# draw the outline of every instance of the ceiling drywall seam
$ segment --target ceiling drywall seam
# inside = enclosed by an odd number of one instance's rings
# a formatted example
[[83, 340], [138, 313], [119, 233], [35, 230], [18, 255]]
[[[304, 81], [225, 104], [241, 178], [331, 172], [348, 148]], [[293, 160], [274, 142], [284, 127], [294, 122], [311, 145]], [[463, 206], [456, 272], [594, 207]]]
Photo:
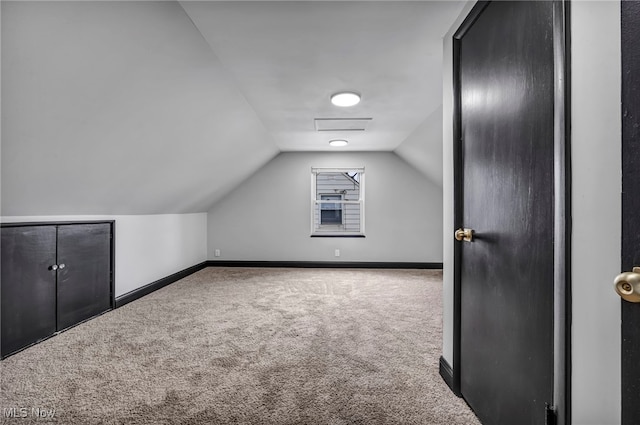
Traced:
[[270, 141], [277, 150], [276, 154], [269, 159], [273, 159], [280, 151], [276, 144], [273, 140], [271, 134], [268, 130], [261, 116], [257, 112], [254, 106], [248, 99], [234, 75], [216, 53], [214, 49], [211, 45], [198, 26], [193, 20], [189, 14], [184, 8], [181, 1], [177, 1], [182, 11], [205, 42], [210, 48], [212, 54], [221, 65], [227, 75], [228, 79], [233, 82], [237, 90], [242, 96], [247, 104], [252, 110], [268, 136]]

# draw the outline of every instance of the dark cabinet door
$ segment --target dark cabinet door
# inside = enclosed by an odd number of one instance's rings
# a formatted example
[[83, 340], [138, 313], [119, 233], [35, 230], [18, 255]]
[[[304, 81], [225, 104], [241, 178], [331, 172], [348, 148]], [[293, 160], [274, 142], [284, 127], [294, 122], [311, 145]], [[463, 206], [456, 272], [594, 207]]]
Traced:
[[3, 228], [1, 236], [1, 353], [3, 357], [50, 335], [56, 331], [56, 272], [52, 267], [56, 262], [56, 226], [34, 226], [32, 227], [17, 227]]
[[111, 227], [109, 223], [66, 225], [58, 227], [58, 281], [57, 304], [58, 330], [62, 330], [111, 309], [111, 286], [110, 282], [111, 262], [110, 256], [111, 232]]

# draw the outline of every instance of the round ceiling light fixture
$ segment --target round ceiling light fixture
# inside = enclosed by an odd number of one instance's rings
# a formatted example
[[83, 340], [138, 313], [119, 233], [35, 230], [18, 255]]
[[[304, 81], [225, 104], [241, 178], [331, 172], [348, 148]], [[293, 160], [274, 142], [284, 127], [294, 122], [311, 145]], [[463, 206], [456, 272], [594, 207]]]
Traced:
[[334, 105], [344, 107], [354, 106], [360, 102], [361, 98], [360, 94], [353, 92], [341, 92], [331, 95], [331, 101]]
[[339, 139], [334, 139], [336, 140], [331, 140], [329, 143], [330, 146], [335, 147], [342, 147], [347, 145], [348, 143], [348, 141], [347, 140]]

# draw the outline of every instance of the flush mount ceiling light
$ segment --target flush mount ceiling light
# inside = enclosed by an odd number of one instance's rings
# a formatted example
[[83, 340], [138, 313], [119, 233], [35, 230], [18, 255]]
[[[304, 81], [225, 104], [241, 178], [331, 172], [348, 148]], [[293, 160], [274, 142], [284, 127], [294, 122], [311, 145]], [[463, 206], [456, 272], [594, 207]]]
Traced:
[[331, 140], [329, 143], [330, 146], [335, 147], [342, 147], [347, 145], [348, 143], [346, 140], [338, 139], [334, 140]]
[[334, 105], [344, 107], [354, 106], [360, 102], [361, 97], [358, 93], [352, 92], [339, 92], [331, 96], [331, 101]]

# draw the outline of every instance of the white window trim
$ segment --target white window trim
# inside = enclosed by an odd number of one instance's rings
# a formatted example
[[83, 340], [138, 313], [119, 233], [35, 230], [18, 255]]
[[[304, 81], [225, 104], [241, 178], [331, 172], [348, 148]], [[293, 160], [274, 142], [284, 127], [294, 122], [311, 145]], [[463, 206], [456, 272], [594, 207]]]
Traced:
[[[310, 236], [319, 237], [325, 236], [330, 237], [351, 237], [356, 236], [365, 237], [365, 168], [361, 167], [320, 168], [316, 167], [311, 167], [311, 192], [310, 215]], [[337, 230], [332, 232], [331, 230], [317, 231], [315, 227], [315, 211], [316, 205], [323, 202], [340, 203], [343, 205], [350, 204], [355, 204], [359, 205], [360, 217], [360, 232], [348, 232]], [[322, 201], [317, 199], [316, 186], [317, 173], [343, 173], [357, 171], [360, 175], [359, 186], [360, 184], [359, 197], [358, 201], [338, 201], [334, 200], [328, 201]], [[340, 227], [339, 225], [325, 225], [324, 229]]]

